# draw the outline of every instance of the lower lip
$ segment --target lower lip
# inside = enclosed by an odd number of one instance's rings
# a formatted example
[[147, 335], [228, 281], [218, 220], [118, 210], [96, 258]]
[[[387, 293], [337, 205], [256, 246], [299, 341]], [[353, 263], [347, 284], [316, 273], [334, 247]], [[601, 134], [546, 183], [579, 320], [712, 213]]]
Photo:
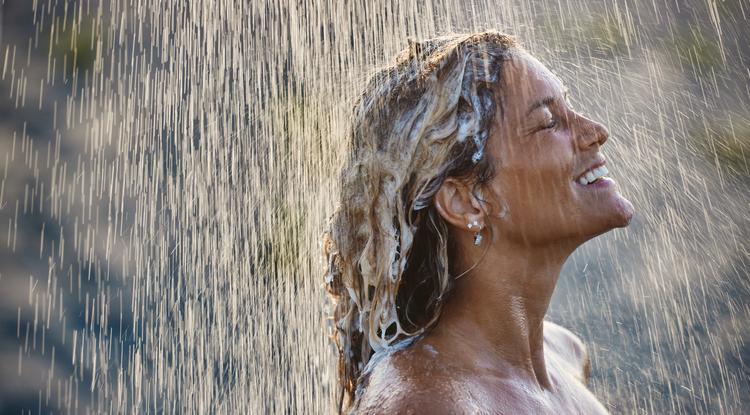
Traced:
[[585, 185], [581, 185], [580, 183], [576, 183], [580, 186], [584, 188], [594, 189], [605, 188], [613, 186], [616, 182], [614, 180], [608, 177], [603, 177], [598, 180], [592, 183]]

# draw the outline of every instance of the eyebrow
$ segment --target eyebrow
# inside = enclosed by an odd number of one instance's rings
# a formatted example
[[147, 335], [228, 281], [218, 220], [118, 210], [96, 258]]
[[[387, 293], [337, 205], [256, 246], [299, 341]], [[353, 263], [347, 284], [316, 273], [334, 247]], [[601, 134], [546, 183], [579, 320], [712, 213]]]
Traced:
[[545, 97], [545, 98], [541, 100], [534, 103], [529, 109], [526, 114], [526, 116], [530, 115], [532, 112], [542, 107], [546, 106], [550, 106], [557, 100], [553, 97]]
[[[557, 99], [551, 96], [548, 96], [539, 101], [535, 102], [529, 109], [526, 114], [526, 116], [530, 115], [534, 111], [542, 107], [546, 106], [550, 106], [555, 103], [556, 100]], [[563, 97], [567, 97], [569, 91], [566, 87], [563, 91]]]

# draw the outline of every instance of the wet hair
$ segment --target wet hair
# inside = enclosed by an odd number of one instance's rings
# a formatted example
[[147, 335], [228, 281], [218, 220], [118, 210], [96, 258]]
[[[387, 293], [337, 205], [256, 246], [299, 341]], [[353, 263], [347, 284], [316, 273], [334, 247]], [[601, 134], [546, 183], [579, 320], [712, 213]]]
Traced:
[[434, 196], [447, 177], [460, 178], [470, 184], [475, 193], [493, 177], [495, 164], [484, 151], [494, 117], [503, 110], [500, 94], [503, 62], [509, 60], [518, 46], [512, 37], [495, 31], [472, 34], [444, 36], [419, 42], [410, 41], [408, 47], [397, 55], [393, 64], [376, 72], [354, 106], [349, 139], [348, 158], [340, 174], [340, 202], [325, 231], [323, 247], [326, 260], [325, 281], [331, 300], [332, 337], [338, 351], [338, 407], [339, 413], [351, 406], [360, 376], [373, 354], [388, 349], [397, 341], [412, 339], [422, 334], [436, 323], [446, 296], [452, 288], [455, 274], [450, 265], [455, 250], [446, 225], [434, 206]]

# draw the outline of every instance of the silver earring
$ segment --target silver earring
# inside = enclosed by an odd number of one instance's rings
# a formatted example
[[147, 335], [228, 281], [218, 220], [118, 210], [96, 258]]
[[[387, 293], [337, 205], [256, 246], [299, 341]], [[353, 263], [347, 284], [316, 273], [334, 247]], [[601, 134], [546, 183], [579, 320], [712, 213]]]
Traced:
[[474, 237], [474, 244], [475, 246], [479, 246], [481, 245], [482, 237], [481, 233], [479, 232], [477, 232]]
[[480, 229], [475, 233], [474, 240], [474, 245], [479, 246], [480, 246], [482, 239], [481, 231], [482, 229], [482, 224], [481, 226], [478, 220], [475, 220], [467, 224], [468, 228], [471, 229], [477, 227]]

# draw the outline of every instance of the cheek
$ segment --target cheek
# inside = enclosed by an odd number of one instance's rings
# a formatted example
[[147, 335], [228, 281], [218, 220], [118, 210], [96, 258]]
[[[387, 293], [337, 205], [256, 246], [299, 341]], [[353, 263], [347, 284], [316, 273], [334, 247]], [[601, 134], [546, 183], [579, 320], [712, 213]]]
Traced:
[[533, 191], [542, 191], [549, 195], [560, 195], [570, 192], [569, 182], [572, 175], [572, 168], [573, 162], [572, 155], [565, 149], [550, 140], [541, 140], [529, 147], [520, 173], [524, 187]]
[[539, 226], [548, 228], [576, 211], [576, 200], [572, 187], [572, 157], [561, 149], [543, 148], [539, 146], [529, 146], [529, 150], [524, 157], [516, 160], [506, 171], [501, 185], [509, 213], [517, 226], [526, 232], [534, 232], [534, 228]]
[[508, 168], [499, 184], [498, 189], [506, 202], [506, 206], [515, 218], [524, 222], [528, 221], [537, 222], [554, 215], [560, 208], [569, 204], [572, 196], [570, 187], [562, 166], [550, 162], [536, 163], [542, 160], [529, 160], [525, 163]]
[[528, 136], [513, 143], [505, 142], [496, 149], [500, 162], [496, 189], [505, 201], [510, 212], [520, 220], [542, 221], [544, 217], [557, 216], [555, 213], [565, 209], [574, 199], [571, 187], [575, 154], [570, 144], [570, 138], [560, 132]]

